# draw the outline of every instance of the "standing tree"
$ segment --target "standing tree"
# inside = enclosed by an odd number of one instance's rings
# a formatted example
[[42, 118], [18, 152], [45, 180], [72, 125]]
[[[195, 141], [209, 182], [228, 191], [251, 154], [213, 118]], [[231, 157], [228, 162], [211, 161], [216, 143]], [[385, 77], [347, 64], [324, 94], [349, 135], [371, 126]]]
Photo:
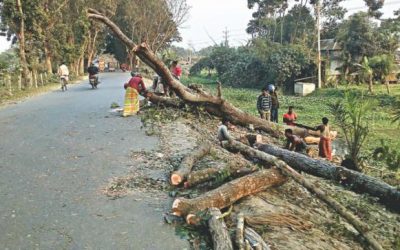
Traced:
[[367, 81], [369, 86], [368, 89], [370, 93], [373, 93], [373, 73], [374, 73], [372, 68], [367, 57], [364, 57], [362, 62], [361, 64], [357, 64], [355, 65], [359, 67], [359, 74], [363, 81]]
[[384, 54], [382, 55], [375, 56], [370, 59], [370, 65], [374, 71], [375, 77], [381, 80], [381, 82], [386, 84], [388, 94], [390, 94], [390, 90], [389, 81], [388, 77], [393, 71], [395, 67], [395, 64], [393, 56]]

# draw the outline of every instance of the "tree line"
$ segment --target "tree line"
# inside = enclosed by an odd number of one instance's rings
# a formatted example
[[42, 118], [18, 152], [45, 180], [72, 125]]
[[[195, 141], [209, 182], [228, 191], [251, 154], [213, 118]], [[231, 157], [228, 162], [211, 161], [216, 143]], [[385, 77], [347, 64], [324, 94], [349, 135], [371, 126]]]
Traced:
[[[316, 74], [317, 50], [316, 21], [315, 10], [317, 1], [300, 0], [290, 8], [287, 0], [248, 0], [248, 7], [254, 10], [253, 17], [248, 24], [247, 31], [252, 37], [251, 41], [248, 45], [237, 48], [228, 47], [223, 44], [211, 47], [207, 56], [203, 57], [191, 70], [191, 74], [198, 74], [204, 70], [215, 71], [220, 79], [224, 83], [246, 87], [258, 87], [263, 85], [267, 82], [274, 83], [288, 89], [292, 89], [294, 80], [306, 78], [311, 82]], [[382, 14], [380, 10], [383, 6], [383, 1], [366, 0], [367, 12], [359, 12], [345, 18], [347, 10], [339, 4], [343, 0], [325, 0], [321, 3], [321, 33], [322, 39], [334, 39], [341, 48], [339, 59], [343, 64], [337, 69], [341, 74], [340, 81], [345, 82], [359, 81], [369, 83], [375, 81], [381, 81], [386, 82], [387, 75], [394, 70], [395, 54], [399, 46], [400, 36], [400, 11], [395, 11], [393, 18], [381, 19]], [[369, 62], [368, 66], [371, 70], [371, 74], [366, 73], [365, 68], [361, 66], [365, 61], [364, 57]], [[328, 70], [326, 73], [325, 84], [331, 84]], [[359, 75], [358, 79], [352, 79], [353, 72]], [[324, 65], [327, 70], [329, 65]], [[330, 62], [325, 58], [326, 63]]]
[[[68, 63], [72, 75], [82, 75], [87, 67], [99, 53], [112, 53], [122, 63], [135, 64], [135, 56], [130, 50], [102, 26], [87, 19], [86, 10], [94, 7], [118, 24], [129, 37], [137, 42], [146, 41], [153, 51], [159, 51], [173, 42], [181, 39], [178, 29], [185, 21], [188, 15], [189, 7], [186, 0], [148, 0], [144, 1], [138, 0], [55, 0], [0, 0], [0, 25], [1, 35], [6, 36], [12, 43], [17, 45], [17, 51], [19, 59], [17, 68], [21, 70], [22, 88], [32, 87], [32, 83], [37, 72], [46, 72], [51, 75], [56, 72], [58, 66], [63, 62]], [[2, 65], [3, 70], [7, 70], [7, 65]]]

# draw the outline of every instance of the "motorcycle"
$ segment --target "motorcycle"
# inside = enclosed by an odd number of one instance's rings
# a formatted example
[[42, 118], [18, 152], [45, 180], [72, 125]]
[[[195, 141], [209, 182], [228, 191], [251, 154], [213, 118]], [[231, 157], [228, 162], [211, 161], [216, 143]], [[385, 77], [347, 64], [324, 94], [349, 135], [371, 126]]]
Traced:
[[98, 81], [98, 76], [96, 75], [89, 75], [89, 82], [92, 87], [92, 89], [97, 89], [97, 86], [99, 82]]

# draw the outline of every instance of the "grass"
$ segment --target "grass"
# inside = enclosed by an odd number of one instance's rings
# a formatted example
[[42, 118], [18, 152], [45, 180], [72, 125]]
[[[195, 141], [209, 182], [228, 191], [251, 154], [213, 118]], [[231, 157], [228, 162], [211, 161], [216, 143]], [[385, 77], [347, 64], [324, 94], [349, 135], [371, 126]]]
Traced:
[[[385, 140], [387, 144], [394, 148], [400, 148], [400, 142], [398, 132], [399, 128], [398, 124], [392, 124], [393, 113], [396, 108], [396, 101], [400, 99], [400, 85], [391, 85], [391, 95], [387, 94], [385, 85], [374, 85], [375, 94], [371, 95], [366, 93], [367, 89], [366, 85], [361, 86], [353, 85], [334, 88], [318, 90], [309, 96], [302, 97], [283, 95], [279, 94], [280, 103], [279, 116], [281, 117], [287, 110], [289, 106], [295, 106], [295, 111], [298, 115], [298, 122], [305, 125], [314, 126], [320, 123], [322, 117], [326, 116], [331, 119], [333, 128], [339, 130], [335, 126], [333, 118], [330, 114], [328, 106], [332, 103], [343, 98], [345, 91], [352, 91], [367, 98], [376, 99], [379, 103], [372, 114], [367, 118], [371, 120], [371, 133], [365, 147], [365, 154], [369, 155], [373, 150], [381, 145], [380, 140]], [[235, 88], [227, 86], [223, 86], [223, 97], [239, 108], [251, 114], [258, 115], [256, 108], [256, 100], [260, 93], [260, 90], [247, 88]], [[216, 78], [194, 77], [181, 79], [185, 84], [194, 83], [202, 85], [213, 93], [216, 92]]]

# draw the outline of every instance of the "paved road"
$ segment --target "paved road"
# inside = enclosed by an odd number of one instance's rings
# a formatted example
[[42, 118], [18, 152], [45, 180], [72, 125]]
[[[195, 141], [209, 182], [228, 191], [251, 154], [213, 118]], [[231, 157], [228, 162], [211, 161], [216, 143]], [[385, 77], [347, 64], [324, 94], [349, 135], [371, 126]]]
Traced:
[[108, 183], [111, 177], [126, 175], [132, 163], [128, 156], [134, 150], [151, 150], [157, 147], [158, 139], [146, 136], [140, 129], [140, 121], [137, 117], [123, 118], [109, 113], [110, 103], [115, 102], [122, 103], [123, 96], [122, 83], [130, 77], [128, 73], [109, 73], [101, 76], [102, 83], [97, 90], [91, 90], [87, 82], [71, 86], [68, 92], [55, 91], [0, 110], [0, 249], [180, 249], [187, 248], [187, 243], [176, 236], [173, 228], [163, 224], [161, 210], [167, 206], [169, 201], [158, 201], [145, 197], [138, 201], [131, 197], [114, 200], [109, 199], [99, 192], [100, 188]]

